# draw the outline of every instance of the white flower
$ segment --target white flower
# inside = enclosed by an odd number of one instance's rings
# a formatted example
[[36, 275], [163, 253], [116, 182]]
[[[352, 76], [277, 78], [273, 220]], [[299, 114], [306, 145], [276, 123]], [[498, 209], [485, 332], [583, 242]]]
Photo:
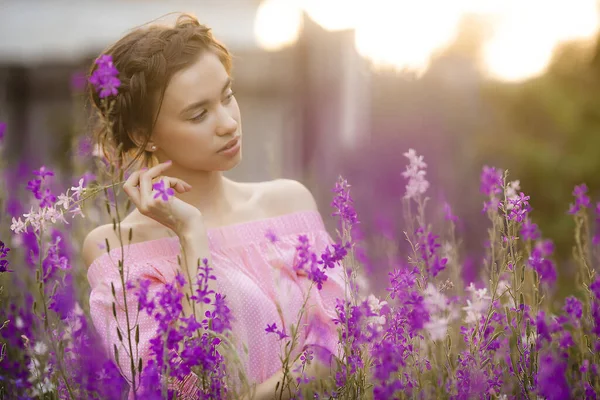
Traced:
[[472, 300], [467, 300], [467, 306], [462, 309], [466, 311], [465, 324], [474, 324], [478, 322], [482, 317], [483, 313], [487, 312], [491, 298], [487, 293], [487, 288], [480, 289], [476, 289], [472, 281], [469, 286], [465, 289], [472, 293]]
[[505, 280], [499, 280], [497, 288], [495, 297], [498, 298], [502, 296], [510, 287], [509, 283]]
[[425, 193], [429, 186], [429, 182], [425, 178], [426, 173], [425, 169], [427, 165], [423, 160], [423, 156], [418, 156], [413, 148], [403, 155], [408, 158], [410, 163], [406, 168], [406, 171], [402, 173], [402, 176], [410, 180], [406, 186], [406, 191], [405, 198], [409, 199]]
[[37, 341], [34, 347], [34, 352], [39, 355], [41, 355], [45, 354], [48, 350], [46, 344], [40, 341]]
[[449, 308], [446, 296], [439, 292], [436, 288], [432, 283], [429, 283], [424, 291], [424, 303], [426, 307], [430, 314], [444, 311]]
[[[516, 181], [511, 181], [507, 186], [505, 192], [505, 193], [507, 200], [515, 200], [519, 197], [517, 192], [520, 190], [520, 181], [518, 180], [514, 180]], [[506, 209], [510, 210], [515, 206], [509, 201], [507, 201]]]
[[409, 151], [403, 154], [403, 155], [409, 159], [411, 165], [414, 166], [419, 169], [423, 169], [427, 167], [427, 165], [423, 160], [423, 156], [417, 156], [416, 151], [413, 149], [409, 149]]
[[386, 301], [382, 301], [372, 294], [370, 294], [367, 298], [368, 305], [372, 312], [379, 314], [380, 311], [383, 307], [384, 306], [388, 304]]
[[[43, 371], [39, 371], [41, 366], [39, 361], [36, 357], [32, 357], [28, 367], [30, 374], [29, 373], [28, 381], [33, 384], [31, 388], [31, 395], [35, 397], [41, 396], [44, 393], [50, 392], [54, 390], [54, 386], [47, 377], [50, 375], [50, 367], [47, 362]], [[39, 381], [43, 378], [43, 381]], [[38, 390], [41, 389], [41, 392]]]
[[69, 206], [70, 199], [68, 195], [68, 191], [67, 190], [67, 194], [62, 194], [58, 195], [57, 201], [55, 205], [55, 207], [58, 207], [62, 205], [65, 210], [67, 210]]
[[44, 209], [43, 209], [38, 212], [33, 212], [33, 206], [30, 210], [30, 213], [22, 215], [26, 218], [25, 223], [29, 223], [33, 227], [35, 231], [39, 231], [39, 230], [43, 223], [44, 219]]
[[24, 231], [25, 229], [26, 224], [22, 221], [20, 217], [19, 217], [17, 221], [13, 216], [12, 220], [12, 224], [10, 228], [15, 234], [18, 234]]
[[79, 215], [83, 218], [85, 218], [85, 215], [83, 214], [81, 209], [79, 205], [78, 206], [74, 208], [74, 209], [70, 211], [73, 215], [72, 218], [75, 218], [75, 216]]
[[447, 331], [447, 329], [450, 318], [446, 317], [442, 318], [432, 318], [424, 324], [424, 328], [428, 331], [430, 335], [432, 340], [441, 340], [445, 338]]
[[81, 178], [78, 183], [78, 186], [76, 187], [71, 187], [71, 190], [74, 192], [73, 197], [74, 199], [78, 200], [80, 199], [80, 195], [85, 191], [85, 188], [83, 186], [84, 179], [82, 178]]

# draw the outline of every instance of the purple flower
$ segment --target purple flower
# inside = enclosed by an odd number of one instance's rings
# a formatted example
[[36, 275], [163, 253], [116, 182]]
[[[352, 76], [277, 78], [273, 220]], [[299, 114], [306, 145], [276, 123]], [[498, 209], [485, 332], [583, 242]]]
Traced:
[[225, 302], [225, 297], [219, 293], [215, 294], [214, 308], [212, 312], [206, 310], [205, 316], [208, 318], [203, 321], [205, 329], [210, 329], [218, 333], [222, 333], [226, 330], [231, 330], [231, 322], [232, 318], [230, 309], [227, 306]]
[[559, 343], [559, 347], [564, 350], [567, 350], [569, 347], [574, 346], [574, 342], [571, 335], [569, 331], [564, 331], [560, 339]]
[[453, 214], [452, 211], [451, 206], [446, 202], [444, 202], [444, 206], [443, 207], [446, 221], [447, 220], [456, 223], [458, 222], [458, 217]]
[[588, 189], [585, 183], [575, 187], [572, 194], [575, 198], [575, 203], [572, 203], [568, 212], [570, 214], [576, 214], [581, 208], [585, 208], [589, 207], [590, 203], [590, 198], [586, 194]]
[[164, 201], [168, 201], [170, 197], [174, 195], [174, 191], [172, 187], [166, 188], [163, 180], [160, 181], [156, 183], [154, 183], [152, 188], [157, 191], [154, 196], [154, 200], [155, 199], [162, 196], [162, 200]]
[[534, 223], [528, 218], [527, 218], [523, 224], [522, 224], [520, 232], [523, 240], [536, 240], [540, 238], [540, 234], [538, 226]]
[[567, 363], [559, 359], [555, 359], [552, 355], [548, 354], [549, 355], [540, 355], [538, 376], [537, 377], [537, 386], [538, 394], [549, 400], [558, 400], [569, 399], [571, 398], [569, 385], [566, 377]]
[[359, 223], [356, 212], [353, 205], [353, 200], [350, 194], [349, 188], [351, 187], [347, 182], [347, 181], [340, 176], [333, 190], [336, 194], [331, 205], [336, 210], [331, 216], [339, 216], [343, 225], [344, 222], [346, 226], [349, 230], [354, 225]]
[[529, 264], [540, 276], [541, 281], [551, 284], [555, 283], [557, 276], [555, 266], [551, 259], [546, 258], [554, 252], [554, 244], [549, 240], [543, 240], [545, 241], [538, 242], [532, 251], [529, 260]]
[[209, 285], [208, 280], [216, 280], [216, 276], [211, 275], [212, 268], [209, 266], [207, 257], [202, 260], [202, 265], [199, 269], [197, 276], [197, 288], [196, 293], [190, 298], [197, 302], [202, 302], [208, 305], [211, 301], [209, 295], [214, 294], [214, 290], [208, 290]]
[[491, 196], [502, 193], [503, 179], [502, 174], [502, 170], [493, 167], [484, 166], [481, 174], [480, 183], [480, 191], [487, 196]]
[[539, 312], [536, 318], [535, 323], [537, 329], [538, 337], [539, 335], [537, 344], [539, 349], [543, 342], [543, 338], [549, 342], [553, 341], [552, 340], [548, 326], [545, 321], [545, 315], [544, 311], [539, 311]]
[[596, 220], [595, 218], [596, 227], [595, 234], [593, 238], [593, 244], [596, 245], [600, 245], [600, 203], [599, 201], [596, 205]]
[[103, 55], [96, 60], [97, 69], [92, 74], [89, 79], [89, 83], [93, 84], [100, 98], [105, 98], [119, 93], [117, 89], [121, 83], [118, 77], [118, 70], [113, 66], [112, 56], [108, 55]]
[[5, 122], [0, 121], [0, 144], [3, 141], [7, 125]]
[[40, 179], [44, 180], [46, 176], [47, 177], [50, 176], [54, 176], [54, 172], [48, 169], [45, 166], [41, 166], [39, 170], [37, 170], [33, 171], [33, 174], [40, 177]]
[[595, 281], [590, 285], [590, 289], [598, 301], [599, 299], [600, 301], [600, 274], [597, 274], [596, 277]]
[[509, 199], [509, 204], [513, 207], [510, 207], [508, 218], [511, 220], [518, 222], [522, 222], [525, 218], [530, 209], [528, 200], [531, 199], [522, 192], [521, 191], [520, 195], [513, 199]]
[[436, 240], [440, 237], [430, 232], [425, 232], [424, 228], [418, 228], [416, 232], [418, 242], [417, 243], [417, 248], [428, 272], [435, 278], [439, 273], [445, 269], [448, 259], [440, 257], [437, 250], [442, 246]]
[[582, 315], [582, 305], [580, 301], [575, 297], [574, 296], [570, 296], [565, 299], [565, 304], [563, 308], [563, 310], [577, 320], [581, 319]]
[[265, 330], [266, 333], [275, 333], [279, 335], [279, 339], [281, 340], [289, 336], [286, 334], [284, 329], [280, 330], [277, 330], [277, 326], [275, 322], [271, 325], [267, 324], [267, 328]]

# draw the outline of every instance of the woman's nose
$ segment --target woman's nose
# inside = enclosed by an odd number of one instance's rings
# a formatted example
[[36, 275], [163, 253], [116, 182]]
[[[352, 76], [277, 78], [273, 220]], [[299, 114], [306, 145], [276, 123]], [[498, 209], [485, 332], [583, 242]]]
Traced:
[[219, 116], [217, 130], [217, 135], [231, 135], [236, 132], [238, 127], [238, 123], [231, 113], [226, 107], [222, 107], [220, 111]]

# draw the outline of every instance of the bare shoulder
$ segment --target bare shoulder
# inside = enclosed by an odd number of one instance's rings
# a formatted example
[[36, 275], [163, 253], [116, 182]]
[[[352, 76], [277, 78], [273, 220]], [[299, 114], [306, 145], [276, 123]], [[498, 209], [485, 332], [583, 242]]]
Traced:
[[106, 241], [108, 241], [109, 245], [118, 243], [118, 239], [117, 235], [113, 229], [113, 224], [106, 224], [98, 227], [89, 232], [84, 240], [82, 248], [82, 255], [84, 263], [88, 268], [92, 263], [92, 262], [106, 252]]
[[145, 221], [141, 219], [136, 219], [135, 215], [131, 215], [120, 224], [121, 239], [119, 237], [118, 231], [114, 229], [112, 224], [102, 225], [89, 232], [84, 240], [82, 248], [82, 256], [86, 267], [90, 266], [92, 262], [107, 251], [106, 245], [107, 241], [110, 249], [120, 248], [122, 239], [123, 243], [128, 244], [133, 244], [166, 236], [170, 236], [165, 232], [166, 228], [160, 230], [150, 221]]
[[274, 214], [284, 214], [302, 211], [318, 211], [316, 202], [311, 192], [305, 185], [298, 181], [290, 179], [277, 179], [265, 183], [265, 194], [264, 199], [265, 205]]

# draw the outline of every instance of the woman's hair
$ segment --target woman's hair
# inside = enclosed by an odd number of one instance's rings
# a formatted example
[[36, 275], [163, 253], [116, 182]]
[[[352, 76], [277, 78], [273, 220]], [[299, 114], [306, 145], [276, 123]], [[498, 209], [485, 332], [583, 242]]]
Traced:
[[[109, 126], [100, 120], [95, 122], [94, 133], [95, 141], [111, 164], [123, 168], [125, 156], [133, 157], [128, 167], [142, 156], [146, 165], [151, 163], [153, 153], [144, 151], [149, 141], [161, 107], [166, 88], [175, 73], [193, 64], [201, 54], [211, 51], [218, 56], [228, 73], [231, 73], [231, 56], [228, 50], [214, 38], [209, 28], [199, 23], [195, 17], [187, 14], [181, 14], [173, 26], [154, 24], [138, 27], [120, 39], [100, 55], [111, 55], [114, 65], [119, 72], [118, 77], [121, 83], [113, 105], [107, 112], [101, 106], [101, 100], [92, 85], [88, 85], [89, 94], [95, 108], [99, 109]], [[94, 63], [90, 71], [90, 77], [96, 67]]]

